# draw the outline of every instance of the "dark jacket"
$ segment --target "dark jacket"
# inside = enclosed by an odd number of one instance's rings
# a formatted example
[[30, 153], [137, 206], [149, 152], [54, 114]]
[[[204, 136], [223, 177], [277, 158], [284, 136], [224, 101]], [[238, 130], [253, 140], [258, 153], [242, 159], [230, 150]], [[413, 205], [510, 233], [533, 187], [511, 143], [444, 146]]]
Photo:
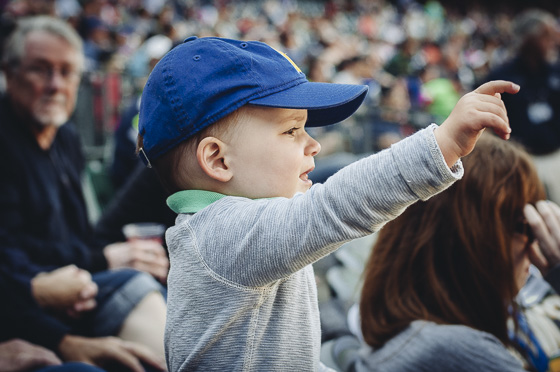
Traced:
[[[100, 248], [92, 248], [92, 233], [81, 188], [81, 176], [84, 166], [84, 160], [79, 139], [75, 130], [71, 124], [65, 124], [58, 131], [50, 150], [42, 150], [28, 129], [16, 119], [6, 97], [1, 97], [0, 103], [0, 263], [2, 274], [6, 279], [3, 285], [11, 305], [14, 296], [30, 297], [30, 281], [36, 274], [72, 264], [94, 273], [107, 268], [107, 263]], [[43, 340], [30, 340], [40, 345], [51, 347], [59, 342], [67, 327], [41, 310], [31, 299], [32, 306], [24, 306], [25, 310], [18, 317], [26, 323], [17, 325], [39, 336], [44, 336]], [[3, 333], [7, 326], [15, 326], [7, 324], [1, 327]], [[10, 288], [19, 288], [15, 292]], [[26, 301], [18, 301], [25, 305]]]

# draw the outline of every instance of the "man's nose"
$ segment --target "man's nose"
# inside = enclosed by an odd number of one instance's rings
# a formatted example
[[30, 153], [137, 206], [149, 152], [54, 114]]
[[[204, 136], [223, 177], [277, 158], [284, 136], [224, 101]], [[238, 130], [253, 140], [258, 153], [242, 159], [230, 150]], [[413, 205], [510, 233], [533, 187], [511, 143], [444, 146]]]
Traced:
[[63, 88], [66, 84], [68, 84], [67, 78], [65, 78], [61, 72], [56, 70], [52, 70], [48, 77], [47, 84], [50, 90], [59, 90]]

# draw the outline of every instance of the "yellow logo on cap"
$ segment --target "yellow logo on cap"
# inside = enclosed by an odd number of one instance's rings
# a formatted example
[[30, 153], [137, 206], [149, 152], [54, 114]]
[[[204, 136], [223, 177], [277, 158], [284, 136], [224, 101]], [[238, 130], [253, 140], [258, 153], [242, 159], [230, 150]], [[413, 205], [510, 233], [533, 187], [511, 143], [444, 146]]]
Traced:
[[274, 48], [272, 48], [276, 51], [289, 61], [296, 70], [300, 73], [302, 72], [300, 68], [288, 57], [288, 55], [283, 52], [278, 50]]

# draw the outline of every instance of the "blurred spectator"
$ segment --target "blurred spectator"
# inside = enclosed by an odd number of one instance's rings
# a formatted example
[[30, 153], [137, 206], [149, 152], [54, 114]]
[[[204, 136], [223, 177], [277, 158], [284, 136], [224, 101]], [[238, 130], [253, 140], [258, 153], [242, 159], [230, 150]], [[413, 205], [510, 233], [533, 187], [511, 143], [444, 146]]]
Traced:
[[364, 84], [367, 80], [372, 79], [373, 70], [368, 61], [366, 56], [358, 55], [343, 60], [337, 65], [336, 69], [337, 71], [332, 80], [333, 83], [348, 84]]
[[422, 101], [426, 108], [427, 112], [433, 116], [435, 121], [440, 124], [446, 119], [461, 96], [460, 85], [456, 79], [452, 77], [447, 77], [443, 71], [441, 66], [430, 64], [424, 68], [420, 75], [422, 83], [421, 88]]
[[419, 54], [420, 48], [420, 44], [419, 40], [412, 38], [408, 38], [397, 47], [397, 52], [386, 65], [385, 68], [387, 72], [395, 76], [407, 76], [411, 75], [425, 63]]
[[[22, 20], [6, 42], [3, 57], [3, 65], [7, 83], [6, 95], [0, 99], [2, 118], [0, 134], [3, 178], [0, 182], [0, 248], [2, 268], [9, 280], [8, 288], [23, 288], [33, 300], [25, 310], [36, 323], [18, 322], [22, 332], [33, 333], [44, 337], [43, 344], [60, 354], [64, 360], [79, 360], [94, 364], [101, 360], [118, 362], [130, 358], [139, 366], [139, 358], [163, 368], [153, 353], [163, 356], [163, 328], [165, 320], [165, 304], [160, 292], [164, 290], [150, 275], [133, 270], [110, 271], [105, 269], [135, 266], [148, 271], [161, 279], [166, 278], [168, 263], [164, 248], [155, 242], [119, 243], [97, 248], [91, 244], [91, 229], [88, 222], [80, 181], [83, 159], [79, 142], [71, 123], [66, 123], [74, 107], [83, 61], [81, 40], [73, 29], [60, 20], [43, 16]], [[83, 273], [93, 281], [99, 290], [94, 300], [70, 311], [52, 313], [50, 309], [65, 308], [60, 302], [60, 284], [52, 285], [52, 271], [72, 264], [78, 266]], [[152, 351], [135, 353], [124, 340], [135, 340]], [[106, 339], [99, 337], [119, 334], [123, 339]], [[88, 300], [96, 293], [90, 289], [85, 295]], [[123, 296], [130, 300], [124, 302], [118, 300]], [[62, 281], [68, 285], [74, 281]]]
[[96, 17], [90, 17], [85, 20], [84, 52], [85, 58], [85, 71], [96, 71], [100, 69], [103, 64], [109, 60], [113, 52], [112, 48], [112, 44], [110, 36], [109, 27], [100, 19]]
[[309, 80], [315, 82], [326, 82], [330, 81], [330, 78], [333, 74], [332, 70], [335, 70], [323, 59], [319, 57], [310, 56], [307, 61], [308, 71], [307, 75]]
[[130, 59], [126, 67], [126, 72], [133, 77], [140, 80], [141, 82], [145, 82], [149, 74], [157, 62], [172, 48], [173, 44], [172, 39], [164, 35], [154, 35], [146, 40], [137, 50]]
[[[124, 110], [115, 134], [114, 141], [115, 146], [110, 173], [111, 179], [115, 190], [119, 189], [128, 179], [133, 172], [136, 166], [141, 163], [136, 155], [136, 143], [138, 132], [138, 114], [140, 105], [141, 89], [138, 94], [132, 98], [131, 102], [128, 107]], [[172, 48], [173, 44], [172, 40], [166, 36], [162, 35], [155, 35], [148, 39], [143, 44], [131, 59], [127, 69], [131, 75], [137, 82], [137, 84], [143, 86], [149, 74], [158, 61]]]
[[40, 1], [30, 0], [18, 0], [14, 1], [9, 1], [6, 7], [6, 11], [16, 16], [48, 15], [53, 16], [55, 15], [55, 1], [53, 0]]
[[504, 97], [504, 102], [508, 111], [512, 132], [511, 136], [523, 143], [534, 156], [534, 160], [540, 175], [547, 189], [548, 198], [560, 204], [560, 61], [558, 57], [559, 36], [558, 22], [552, 14], [543, 10], [531, 9], [518, 15], [513, 22], [511, 33], [515, 35], [516, 49], [512, 60], [494, 70], [487, 76], [487, 80], [503, 79], [513, 81], [521, 86], [520, 94]]
[[56, 16], [66, 19], [79, 16], [82, 9], [78, 0], [54, 0]]

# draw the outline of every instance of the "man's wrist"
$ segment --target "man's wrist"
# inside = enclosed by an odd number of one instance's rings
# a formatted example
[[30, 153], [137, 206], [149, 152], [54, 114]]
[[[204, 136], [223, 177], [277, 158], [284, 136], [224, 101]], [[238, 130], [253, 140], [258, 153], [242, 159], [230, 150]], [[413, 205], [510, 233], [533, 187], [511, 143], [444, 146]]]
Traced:
[[46, 296], [44, 296], [44, 292], [42, 289], [42, 277], [44, 277], [44, 273], [41, 273], [31, 279], [30, 285], [31, 289], [31, 293], [33, 298], [37, 304], [41, 307], [47, 307], [48, 305], [48, 301]]

